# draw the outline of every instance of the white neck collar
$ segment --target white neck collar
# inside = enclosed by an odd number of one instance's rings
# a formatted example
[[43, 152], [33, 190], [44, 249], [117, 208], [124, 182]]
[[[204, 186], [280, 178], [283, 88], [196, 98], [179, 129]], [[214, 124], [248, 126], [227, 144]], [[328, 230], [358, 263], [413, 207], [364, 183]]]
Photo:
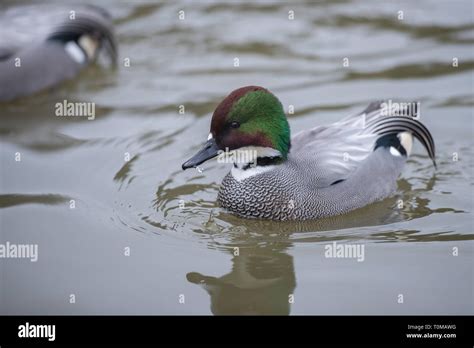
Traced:
[[283, 157], [279, 151], [272, 148], [266, 147], [248, 146], [233, 151], [227, 152], [232, 159], [233, 167], [231, 171], [232, 176], [238, 181], [241, 181], [248, 178], [274, 169], [277, 165], [258, 166], [258, 158], [273, 157]]

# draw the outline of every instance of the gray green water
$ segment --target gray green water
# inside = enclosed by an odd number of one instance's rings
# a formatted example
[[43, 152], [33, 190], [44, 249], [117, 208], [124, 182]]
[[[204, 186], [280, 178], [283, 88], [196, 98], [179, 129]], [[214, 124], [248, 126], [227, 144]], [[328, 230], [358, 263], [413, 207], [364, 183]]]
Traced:
[[[0, 228], [0, 242], [39, 244], [39, 261], [0, 259], [0, 314], [235, 314], [240, 313], [289, 314], [473, 314], [473, 241], [473, 109], [474, 28], [473, 1], [389, 1], [225, 2], [203, 1], [165, 3], [105, 0], [98, 2], [114, 14], [121, 59], [130, 58], [131, 67], [120, 66], [114, 71], [94, 66], [57, 90], [0, 106]], [[305, 223], [284, 223], [242, 220], [227, 213], [216, 205], [218, 186], [230, 166], [211, 161], [203, 166], [203, 172], [181, 170], [181, 163], [190, 157], [207, 138], [211, 113], [219, 101], [235, 88], [248, 84], [264, 85], [278, 96], [286, 108], [294, 104], [295, 113], [288, 116], [293, 133], [336, 120], [363, 109], [370, 101], [385, 98], [422, 101], [422, 121], [430, 128], [436, 142], [438, 169], [434, 170], [419, 143], [400, 178], [398, 193], [393, 197], [340, 217]], [[63, 100], [96, 102], [96, 120], [54, 116], [54, 104]], [[365, 260], [325, 258], [325, 246], [334, 242], [365, 245]], [[0, 5], [0, 10], [19, 5], [17, 1]], [[185, 10], [185, 20], [178, 20], [179, 10]], [[288, 20], [289, 10], [295, 10], [295, 20]], [[349, 67], [343, 67], [343, 57], [349, 57]], [[398, 199], [405, 201], [402, 209], [396, 208]], [[179, 114], [179, 105], [185, 105], [185, 114]], [[21, 162], [15, 161], [15, 153], [21, 152]], [[76, 209], [70, 209], [70, 199], [76, 202]], [[124, 256], [124, 248], [130, 248], [130, 256]], [[234, 67], [234, 58], [239, 58], [239, 67]], [[453, 67], [453, 58], [458, 58], [458, 67]], [[77, 302], [68, 301], [73, 293]], [[397, 18], [401, 9], [405, 19]]]

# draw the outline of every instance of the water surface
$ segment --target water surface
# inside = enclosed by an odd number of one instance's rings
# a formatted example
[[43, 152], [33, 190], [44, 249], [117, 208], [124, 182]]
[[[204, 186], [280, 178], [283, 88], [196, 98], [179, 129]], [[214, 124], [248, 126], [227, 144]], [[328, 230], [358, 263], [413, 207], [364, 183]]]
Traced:
[[[0, 314], [474, 314], [473, 287], [473, 108], [474, 28], [472, 1], [359, 1], [251, 2], [240, 4], [211, 1], [173, 2], [118, 1], [104, 0], [99, 2], [115, 17], [120, 53], [119, 67], [114, 70], [94, 66], [58, 89], [0, 106], [1, 122], [0, 243], [36, 243], [39, 247], [39, 261], [0, 259]], [[336, 121], [378, 99], [420, 100], [423, 120], [436, 141], [438, 170], [434, 169], [419, 143], [401, 176], [395, 196], [342, 216], [307, 223], [284, 223], [238, 219], [216, 205], [218, 186], [230, 167], [212, 160], [204, 165], [202, 173], [195, 170], [181, 171], [181, 164], [197, 150], [207, 137], [211, 113], [219, 101], [235, 88], [252, 84], [265, 86], [278, 96], [287, 110], [293, 105], [295, 112], [288, 115], [292, 133], [321, 124]], [[96, 119], [55, 117], [54, 105], [62, 100], [96, 102]], [[334, 242], [365, 245], [365, 260], [325, 258], [325, 246]], [[29, 1], [15, 1], [0, 5], [4, 12]], [[178, 11], [185, 10], [185, 20], [179, 20]], [[289, 11], [294, 10], [295, 20], [288, 20]], [[343, 58], [349, 58], [349, 67], [343, 67]], [[15, 161], [15, 153], [21, 152], [21, 162]], [[179, 114], [180, 105], [185, 106], [185, 114]], [[458, 67], [453, 67], [453, 58], [458, 58]], [[129, 57], [130, 68], [122, 64]], [[77, 302], [68, 302], [73, 293]], [[396, 206], [400, 198], [405, 206]]]

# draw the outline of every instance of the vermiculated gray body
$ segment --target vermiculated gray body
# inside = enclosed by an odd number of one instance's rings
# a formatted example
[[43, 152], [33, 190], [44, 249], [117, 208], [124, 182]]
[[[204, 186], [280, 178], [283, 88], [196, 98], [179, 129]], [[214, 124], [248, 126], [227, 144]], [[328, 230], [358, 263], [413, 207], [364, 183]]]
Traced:
[[269, 167], [260, 167], [261, 172], [255, 171], [252, 175], [242, 176], [240, 171], [235, 177], [231, 171], [223, 180], [218, 196], [218, 200], [221, 206], [241, 217], [277, 220], [309, 220], [342, 214], [388, 197], [395, 191], [397, 179], [401, 172], [412, 147], [414, 135], [422, 144], [435, 164], [435, 148], [432, 136], [423, 124], [416, 119], [404, 116], [384, 116], [382, 109], [383, 102], [376, 102], [371, 104], [361, 113], [347, 118], [333, 124], [304, 131], [292, 138], [292, 146], [286, 161]]
[[230, 173], [225, 177], [220, 188], [218, 199], [221, 206], [242, 217], [248, 217], [278, 220], [309, 220], [342, 214], [390, 196], [396, 190], [396, 180], [400, 173], [406, 160], [405, 157], [393, 157], [386, 148], [380, 148], [367, 158], [366, 163], [346, 180], [339, 183], [322, 188], [317, 187], [314, 179], [316, 175], [312, 168], [289, 156], [288, 165], [278, 166], [273, 170], [238, 182]]

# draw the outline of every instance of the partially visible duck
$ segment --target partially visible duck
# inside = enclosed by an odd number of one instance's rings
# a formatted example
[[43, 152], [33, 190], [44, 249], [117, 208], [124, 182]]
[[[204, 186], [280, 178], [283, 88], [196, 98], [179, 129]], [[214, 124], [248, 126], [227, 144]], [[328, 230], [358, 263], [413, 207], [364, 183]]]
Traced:
[[[332, 124], [300, 132], [290, 140], [290, 129], [281, 102], [265, 88], [254, 86], [247, 86], [234, 91], [218, 105], [212, 117], [210, 133], [203, 149], [182, 165], [183, 169], [195, 167], [227, 150], [235, 155], [233, 167], [229, 174], [224, 178], [218, 194], [218, 200], [221, 206], [240, 217], [279, 220], [309, 220], [342, 214], [388, 197], [394, 193], [397, 180], [412, 149], [414, 136], [420, 141], [427, 151], [435, 166], [435, 144], [429, 131], [419, 120], [404, 116], [384, 116], [396, 114], [396, 110], [383, 110], [387, 106], [381, 102], [372, 103], [362, 112]], [[238, 157], [238, 152], [246, 154]]]
[[[74, 11], [73, 16], [69, 10], [54, 11], [54, 8], [37, 6], [35, 16], [44, 16], [51, 20], [50, 27], [45, 32], [31, 33], [34, 28], [30, 28], [31, 39], [23, 43], [20, 35], [15, 43], [11, 34], [8, 42], [0, 42], [0, 101], [6, 101], [33, 94], [47, 88], [55, 86], [66, 80], [73, 78], [84, 68], [95, 61], [101, 48], [104, 48], [112, 64], [116, 61], [117, 51], [112, 23], [110, 15], [104, 9], [94, 6], [73, 7]], [[7, 35], [12, 32], [12, 28], [4, 28], [0, 32], [5, 31]]]

